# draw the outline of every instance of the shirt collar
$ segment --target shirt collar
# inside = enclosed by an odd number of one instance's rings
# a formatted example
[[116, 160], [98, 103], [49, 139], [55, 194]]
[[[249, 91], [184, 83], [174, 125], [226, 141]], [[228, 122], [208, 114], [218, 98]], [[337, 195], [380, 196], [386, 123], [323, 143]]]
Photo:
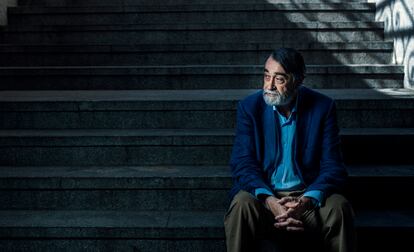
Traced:
[[291, 112], [288, 118], [287, 118], [279, 112], [276, 106], [273, 106], [273, 110], [277, 112], [279, 119], [280, 122], [282, 126], [289, 124], [293, 121], [296, 121], [297, 106], [298, 102], [298, 96], [297, 96], [294, 103], [293, 104], [293, 108], [292, 106]]
[[[291, 111], [291, 114], [296, 113], [297, 109], [298, 101], [298, 97], [296, 97], [293, 107]], [[273, 110], [278, 112], [279, 114], [279, 112], [276, 107], [277, 106], [273, 106]]]

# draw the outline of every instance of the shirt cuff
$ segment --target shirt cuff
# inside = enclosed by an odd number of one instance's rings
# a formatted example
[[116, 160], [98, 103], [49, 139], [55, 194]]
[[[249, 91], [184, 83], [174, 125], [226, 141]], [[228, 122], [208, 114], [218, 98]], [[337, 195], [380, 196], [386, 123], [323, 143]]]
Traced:
[[322, 191], [318, 190], [310, 190], [312, 191], [308, 191], [303, 194], [304, 197], [308, 197], [312, 199], [316, 206], [321, 207], [324, 199], [324, 193]]
[[257, 199], [258, 197], [258, 196], [262, 194], [271, 196], [274, 194], [267, 189], [263, 188], [258, 188], [256, 189], [255, 190], [255, 195]]

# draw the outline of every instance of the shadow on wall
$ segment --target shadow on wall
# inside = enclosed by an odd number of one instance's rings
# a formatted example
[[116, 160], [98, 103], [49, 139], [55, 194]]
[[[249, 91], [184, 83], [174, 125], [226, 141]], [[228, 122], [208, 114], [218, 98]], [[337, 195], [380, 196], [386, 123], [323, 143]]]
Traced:
[[7, 7], [10, 6], [17, 6], [17, 0], [0, 0], [0, 26], [7, 25]]
[[376, 20], [380, 21], [384, 21], [386, 39], [392, 39], [394, 42], [394, 46], [393, 63], [398, 64], [403, 64], [405, 68], [405, 74], [404, 85], [408, 88], [414, 88], [414, 1], [410, 0], [376, 0], [376, 5], [377, 9], [376, 16]]

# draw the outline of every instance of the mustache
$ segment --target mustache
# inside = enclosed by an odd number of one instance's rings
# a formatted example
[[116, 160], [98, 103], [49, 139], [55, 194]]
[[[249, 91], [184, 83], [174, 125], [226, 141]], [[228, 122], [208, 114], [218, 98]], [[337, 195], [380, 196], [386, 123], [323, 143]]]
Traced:
[[266, 90], [264, 90], [264, 94], [278, 95], [280, 93], [278, 91]]

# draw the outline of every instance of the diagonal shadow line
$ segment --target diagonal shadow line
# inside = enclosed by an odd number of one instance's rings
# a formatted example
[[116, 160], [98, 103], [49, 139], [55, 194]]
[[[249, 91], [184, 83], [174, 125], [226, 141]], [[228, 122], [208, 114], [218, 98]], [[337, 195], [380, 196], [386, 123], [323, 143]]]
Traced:
[[[347, 18], [351, 20], [359, 20], [360, 18], [359, 14], [364, 12], [362, 11], [347, 11], [346, 14]], [[320, 1], [323, 2], [325, 4], [329, 5], [335, 12], [335, 8], [337, 3], [327, 0], [328, 1]], [[373, 55], [369, 56], [379, 62], [382, 60], [378, 55], [378, 57]], [[294, 2], [296, 1], [291, 1], [292, 4], [296, 4], [296, 7], [300, 7], [300, 5], [296, 3]], [[342, 40], [345, 41], [346, 41], [346, 36], [341, 36]], [[368, 5], [374, 6], [374, 3], [365, 3]], [[358, 2], [349, 2], [352, 3], [360, 3]], [[380, 34], [383, 35], [384, 35], [382, 31]], [[374, 21], [375, 21], [375, 19], [371, 20]]]

